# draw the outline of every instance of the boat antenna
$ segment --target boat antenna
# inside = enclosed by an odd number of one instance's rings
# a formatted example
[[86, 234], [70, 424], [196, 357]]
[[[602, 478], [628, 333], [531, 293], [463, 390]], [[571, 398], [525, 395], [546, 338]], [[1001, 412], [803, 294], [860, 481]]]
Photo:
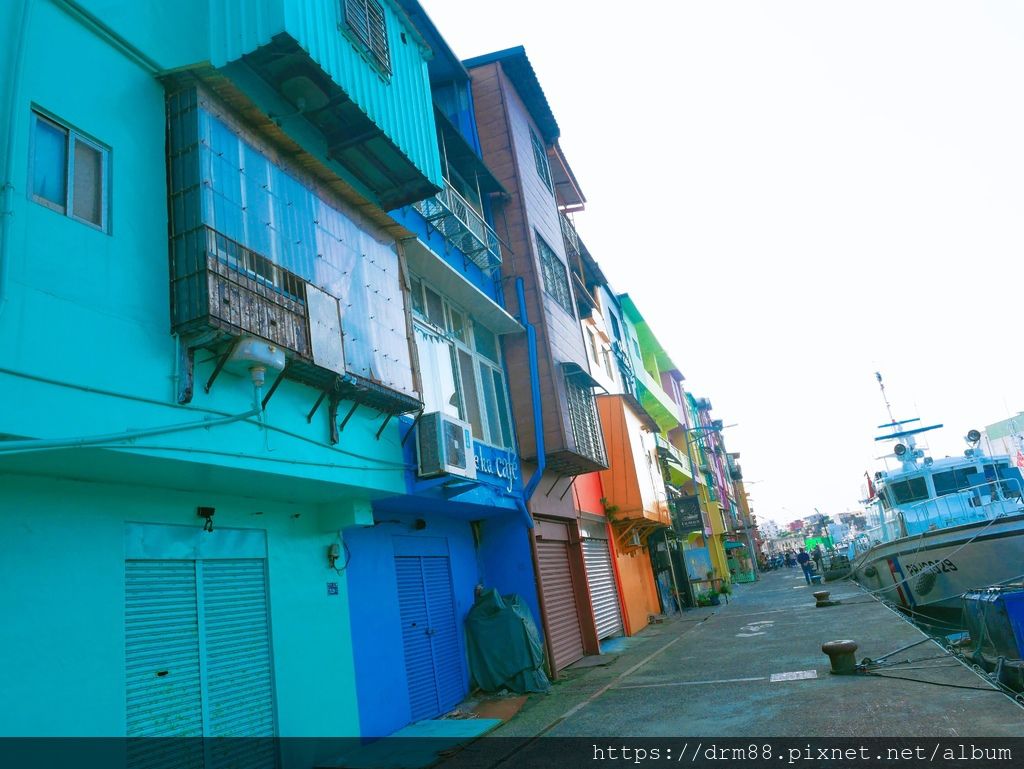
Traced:
[[883, 381], [882, 375], [876, 371], [875, 376], [878, 382], [891, 423], [895, 424], [896, 421], [891, 409], [891, 405], [888, 400]]

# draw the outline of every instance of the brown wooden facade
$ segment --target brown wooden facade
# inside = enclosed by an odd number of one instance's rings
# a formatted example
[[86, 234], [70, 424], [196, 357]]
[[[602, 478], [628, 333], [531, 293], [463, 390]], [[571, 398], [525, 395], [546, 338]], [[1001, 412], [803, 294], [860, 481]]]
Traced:
[[[606, 469], [606, 455], [573, 284], [573, 261], [568, 256], [561, 209], [578, 209], [584, 200], [557, 146], [558, 129], [522, 48], [465, 62], [469, 71], [483, 159], [508, 194], [504, 199], [494, 200], [496, 231], [508, 246], [502, 266], [507, 311], [520, 315], [515, 280], [522, 279], [527, 317], [535, 329], [545, 470], [528, 504], [536, 524], [534, 541], [546, 643], [553, 673], [584, 655], [601, 651], [589, 595], [579, 517], [572, 485], [576, 477]], [[525, 478], [530, 479], [540, 464], [531, 382], [528, 343], [524, 336], [506, 338], [506, 358], [512, 407]], [[545, 283], [544, 246], [564, 268], [565, 291], [557, 297]], [[589, 425], [580, 424], [581, 403], [589, 408]]]

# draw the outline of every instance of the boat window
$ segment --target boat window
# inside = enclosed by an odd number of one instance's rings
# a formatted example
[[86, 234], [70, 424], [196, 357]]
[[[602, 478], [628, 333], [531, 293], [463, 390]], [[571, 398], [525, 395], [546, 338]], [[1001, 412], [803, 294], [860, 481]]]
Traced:
[[919, 476], [902, 481], [891, 483], [888, 488], [894, 505], [901, 505], [927, 499], [928, 495], [927, 486], [923, 477]]
[[937, 496], [942, 496], [967, 489], [972, 485], [969, 479], [972, 476], [977, 474], [977, 469], [972, 466], [969, 467], [959, 468], [939, 473], [935, 473], [932, 477], [935, 488], [935, 492]]

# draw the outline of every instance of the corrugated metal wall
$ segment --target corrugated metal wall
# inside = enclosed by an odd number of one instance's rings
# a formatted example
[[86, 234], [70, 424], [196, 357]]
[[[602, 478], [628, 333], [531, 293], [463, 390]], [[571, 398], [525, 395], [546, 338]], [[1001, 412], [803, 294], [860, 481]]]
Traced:
[[392, 76], [387, 80], [369, 63], [338, 27], [344, 24], [342, 5], [338, 0], [210, 0], [210, 62], [220, 67], [269, 42], [275, 35], [285, 32], [291, 35], [347, 94], [396, 144], [431, 182], [441, 187], [443, 179], [437, 144], [426, 57], [429, 53], [420, 46], [411, 28], [407, 27], [388, 1], [383, 2], [391, 59]]

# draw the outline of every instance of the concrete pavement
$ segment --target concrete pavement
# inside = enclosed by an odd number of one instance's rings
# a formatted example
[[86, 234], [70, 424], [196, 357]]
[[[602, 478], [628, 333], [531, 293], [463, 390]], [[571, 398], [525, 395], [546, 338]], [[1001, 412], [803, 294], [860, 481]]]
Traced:
[[718, 737], [1017, 736], [1024, 733], [1024, 710], [929, 640], [890, 658], [898, 663], [874, 676], [831, 676], [828, 661], [819, 648], [827, 640], [850, 638], [860, 644], [855, 656], [876, 658], [925, 638], [922, 632], [853, 584], [845, 581], [825, 586], [842, 605], [815, 609], [812, 591], [798, 570], [781, 570], [765, 574], [759, 583], [738, 586], [729, 605], [688, 611], [679, 619], [649, 627], [610, 665], [573, 671], [547, 695], [534, 695], [520, 714], [494, 732], [492, 736]]

